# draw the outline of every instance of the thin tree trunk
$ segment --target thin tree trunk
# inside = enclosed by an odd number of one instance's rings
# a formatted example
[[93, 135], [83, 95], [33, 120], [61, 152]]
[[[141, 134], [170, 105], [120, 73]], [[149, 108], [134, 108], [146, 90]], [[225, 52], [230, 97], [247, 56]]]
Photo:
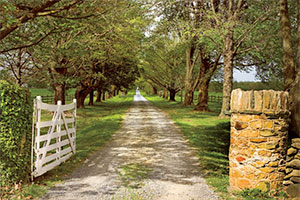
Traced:
[[230, 110], [230, 101], [233, 84], [232, 82], [233, 80], [233, 69], [234, 51], [233, 32], [232, 30], [228, 32], [225, 38], [225, 43], [224, 62], [224, 73], [223, 88], [223, 92], [222, 107], [221, 112], [219, 116], [222, 117], [229, 114]]
[[194, 105], [193, 100], [194, 94], [193, 83], [194, 85], [193, 74], [193, 66], [191, 58], [192, 57], [192, 53], [193, 49], [191, 48], [187, 48], [186, 51], [186, 66], [185, 83], [185, 96], [183, 105], [187, 106], [192, 105]]
[[102, 95], [102, 101], [105, 101], [106, 99], [106, 92], [107, 91], [103, 90]]
[[294, 57], [291, 35], [291, 26], [289, 18], [288, 9], [288, 0], [280, 0], [280, 16], [281, 28], [283, 43], [283, 54], [284, 74], [284, 80], [285, 90], [289, 91], [291, 89], [291, 85], [293, 82], [295, 78], [295, 65], [293, 55]]
[[183, 91], [182, 87], [180, 91], [181, 95], [180, 93], [181, 97], [181, 104], [183, 101]]
[[90, 90], [89, 97], [89, 101], [88, 105], [90, 106], [94, 105], [94, 90], [92, 90], [91, 92]]
[[101, 102], [101, 97], [102, 93], [100, 88], [98, 88], [97, 91], [97, 95], [96, 102]]

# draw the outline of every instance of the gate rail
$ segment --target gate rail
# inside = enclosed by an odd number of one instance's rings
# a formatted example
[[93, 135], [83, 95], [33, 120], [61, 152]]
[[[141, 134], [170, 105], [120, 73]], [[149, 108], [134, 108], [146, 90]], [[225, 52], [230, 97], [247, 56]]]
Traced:
[[[61, 101], [58, 101], [56, 105], [47, 104], [42, 102], [42, 99], [39, 95], [34, 102], [34, 114], [33, 119], [32, 142], [31, 169], [31, 175], [32, 179], [41, 175], [52, 169], [69, 158], [76, 153], [76, 99], [73, 100], [73, 103], [65, 105], [61, 105]], [[52, 120], [42, 121], [42, 116], [49, 112], [52, 114], [53, 112]]]

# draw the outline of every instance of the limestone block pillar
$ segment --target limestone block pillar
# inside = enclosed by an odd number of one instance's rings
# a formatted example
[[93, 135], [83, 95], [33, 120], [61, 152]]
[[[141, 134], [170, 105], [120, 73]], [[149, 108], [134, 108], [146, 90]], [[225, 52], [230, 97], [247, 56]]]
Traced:
[[241, 190], [247, 188], [257, 188], [263, 190], [275, 189], [282, 184], [284, 176], [284, 167], [286, 154], [288, 133], [288, 118], [289, 114], [288, 107], [288, 92], [268, 90], [258, 91], [242, 91], [240, 88], [232, 91], [231, 100], [231, 136], [229, 157], [230, 161], [230, 190]]

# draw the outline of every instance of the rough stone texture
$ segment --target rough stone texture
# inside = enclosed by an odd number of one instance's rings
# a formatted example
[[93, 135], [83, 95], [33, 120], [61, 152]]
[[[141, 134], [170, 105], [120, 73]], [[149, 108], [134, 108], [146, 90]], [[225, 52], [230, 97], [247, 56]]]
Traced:
[[238, 113], [259, 114], [263, 113], [267, 115], [284, 115], [289, 112], [288, 101], [288, 92], [276, 91], [272, 90], [252, 91], [242, 91], [241, 89], [237, 89], [232, 91], [231, 100], [231, 112]]
[[299, 157], [300, 151], [300, 138], [294, 138], [293, 140], [292, 138], [291, 148], [288, 149], [287, 154], [286, 163], [287, 161], [285, 172], [285, 178], [284, 176], [285, 181], [284, 183], [287, 194], [291, 197], [300, 197], [300, 161]]
[[[141, 96], [135, 96], [135, 101], [133, 105], [126, 115], [122, 128], [117, 132], [105, 146], [93, 156], [85, 161], [84, 165], [79, 168], [63, 183], [57, 185], [48, 192], [42, 199], [53, 200], [73, 200], [77, 199], [84, 200], [131, 200], [135, 199], [152, 200], [216, 200], [220, 198], [209, 188], [201, 174], [199, 167], [199, 159], [195, 156], [196, 152], [190, 147], [180, 131], [166, 115]], [[134, 168], [127, 168], [130, 166]]]
[[300, 197], [300, 184], [291, 184], [293, 185], [289, 185], [287, 188], [287, 190], [286, 190], [290, 197], [295, 198]]
[[283, 184], [285, 173], [285, 160], [287, 148], [288, 124], [288, 93], [284, 92], [270, 90], [256, 91], [244, 91], [237, 89], [232, 92], [231, 101], [231, 140], [229, 156], [230, 160], [230, 190], [241, 190], [247, 188], [257, 188], [265, 191], [270, 189], [272, 190]]

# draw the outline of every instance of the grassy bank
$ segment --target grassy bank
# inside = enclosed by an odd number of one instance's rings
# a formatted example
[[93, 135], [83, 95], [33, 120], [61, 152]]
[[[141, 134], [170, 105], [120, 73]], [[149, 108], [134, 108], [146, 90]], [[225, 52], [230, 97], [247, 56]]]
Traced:
[[93, 106], [87, 106], [83, 109], [78, 109], [77, 114], [77, 122], [76, 155], [66, 162], [42, 176], [37, 178], [33, 184], [24, 184], [17, 194], [15, 194], [13, 198], [11, 196], [8, 198], [17, 199], [24, 199], [35, 198], [41, 196], [46, 192], [48, 188], [61, 181], [65, 178], [88, 157], [102, 147], [121, 126], [125, 111], [131, 106], [133, 98], [133, 92], [126, 96], [118, 96], [101, 103], [97, 103]]
[[180, 98], [177, 98], [178, 102], [170, 102], [162, 98], [157, 96], [145, 95], [145, 97], [162, 110], [169, 114], [169, 115], [175, 122], [189, 141], [191, 145], [197, 149], [202, 171], [205, 176], [207, 183], [213, 187], [215, 191], [219, 193], [221, 197], [226, 199], [228, 196], [227, 187], [229, 186], [228, 177], [228, 159], [229, 141], [230, 137], [229, 132], [229, 119], [219, 119], [218, 115], [221, 108], [221, 103], [210, 103], [209, 106], [211, 112], [202, 113], [193, 111], [193, 107], [183, 107], [180, 102]]

